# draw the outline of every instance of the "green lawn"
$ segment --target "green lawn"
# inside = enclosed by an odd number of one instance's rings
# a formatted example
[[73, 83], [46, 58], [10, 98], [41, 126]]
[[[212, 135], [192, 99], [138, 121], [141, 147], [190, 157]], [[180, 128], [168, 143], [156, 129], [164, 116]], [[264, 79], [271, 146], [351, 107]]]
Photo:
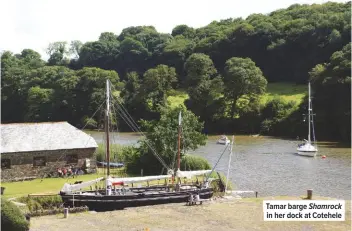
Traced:
[[[276, 96], [280, 97], [286, 101], [294, 101], [298, 105], [302, 100], [307, 93], [307, 86], [305, 85], [299, 85], [292, 83], [269, 83], [267, 87], [267, 92], [263, 95], [261, 99], [261, 103], [264, 105], [265, 104]], [[179, 105], [184, 104], [184, 101], [189, 98], [188, 97], [187, 93], [185, 91], [181, 90], [182, 91], [175, 91], [168, 97], [168, 101], [169, 105], [173, 108], [178, 106]]]
[[[1, 186], [6, 188], [3, 196], [7, 198], [25, 196], [29, 194], [43, 193], [58, 193], [65, 183], [73, 183], [76, 181], [87, 181], [106, 176], [104, 170], [98, 170], [98, 173], [92, 174], [81, 175], [74, 178], [70, 177], [71, 178], [51, 178], [37, 179], [29, 181], [13, 182], [9, 182], [1, 183]], [[111, 173], [115, 175], [122, 175], [123, 169], [111, 169]]]
[[167, 99], [168, 103], [171, 108], [174, 108], [185, 103], [183, 102], [190, 97], [188, 95], [186, 92], [182, 91], [180, 91], [177, 95], [173, 95], [168, 97]]
[[267, 87], [267, 93], [262, 97], [261, 102], [264, 104], [272, 99], [276, 96], [278, 96], [283, 99], [287, 101], [293, 101], [297, 104], [301, 103], [302, 100], [307, 93], [307, 89], [308, 90], [306, 85], [299, 85], [291, 83], [269, 83]]

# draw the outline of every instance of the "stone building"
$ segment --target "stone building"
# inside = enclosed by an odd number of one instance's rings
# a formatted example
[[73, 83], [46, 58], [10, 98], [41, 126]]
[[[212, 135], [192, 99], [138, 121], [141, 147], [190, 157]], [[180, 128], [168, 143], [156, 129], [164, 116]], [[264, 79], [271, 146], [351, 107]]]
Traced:
[[1, 124], [1, 178], [3, 182], [18, 179], [30, 178], [34, 177], [38, 178], [43, 177], [47, 174], [57, 172], [57, 168], [70, 167], [75, 167], [89, 169], [96, 169], [96, 160], [94, 156], [95, 151], [98, 146], [94, 138], [66, 122], [45, 122], [43, 123], [23, 123]]

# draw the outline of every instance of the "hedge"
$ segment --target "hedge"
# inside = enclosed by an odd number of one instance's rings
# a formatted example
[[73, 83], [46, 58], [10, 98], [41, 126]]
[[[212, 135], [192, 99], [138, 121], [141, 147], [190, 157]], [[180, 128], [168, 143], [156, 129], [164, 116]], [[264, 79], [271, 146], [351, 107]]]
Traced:
[[27, 204], [29, 210], [32, 212], [36, 211], [41, 210], [53, 209], [62, 207], [63, 203], [61, 196], [57, 195], [53, 196], [27, 196], [18, 198], [17, 201]]
[[29, 222], [27, 221], [25, 216], [17, 206], [13, 203], [3, 198], [1, 198], [1, 230], [12, 231], [28, 231], [29, 229]]
[[180, 166], [181, 170], [186, 170], [188, 171], [193, 170], [207, 170], [211, 169], [211, 167], [208, 161], [204, 158], [200, 156], [186, 154], [181, 160]]

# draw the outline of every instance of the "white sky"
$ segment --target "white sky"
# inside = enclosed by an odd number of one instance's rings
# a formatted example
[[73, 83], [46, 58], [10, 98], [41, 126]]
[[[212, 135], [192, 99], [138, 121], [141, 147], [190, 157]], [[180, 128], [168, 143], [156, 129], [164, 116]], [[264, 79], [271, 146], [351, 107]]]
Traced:
[[[6, 0], [1, 0], [0, 7], [0, 20], [2, 25], [0, 39], [0, 51], [7, 50], [18, 53], [27, 47], [41, 53], [43, 59], [47, 59], [45, 49], [50, 42], [78, 40], [84, 42], [97, 40], [101, 32], [113, 32], [118, 35], [124, 27], [144, 25], [153, 25], [159, 32], [170, 33], [176, 25], [185, 24], [196, 28], [204, 26], [215, 20], [240, 17], [244, 18], [253, 13], [268, 13], [277, 9], [284, 8], [296, 3], [303, 4], [323, 3], [328, 1], [320, 0], [204, 0], [175, 0], [171, 1], [161, 0], [132, 0], [126, 1], [108, 0]], [[348, 2], [339, 0], [333, 2]]]

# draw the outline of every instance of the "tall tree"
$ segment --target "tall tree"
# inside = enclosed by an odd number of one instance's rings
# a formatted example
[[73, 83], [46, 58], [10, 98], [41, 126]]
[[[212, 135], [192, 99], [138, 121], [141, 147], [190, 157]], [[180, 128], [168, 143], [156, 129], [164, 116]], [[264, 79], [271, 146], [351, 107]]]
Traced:
[[201, 120], [206, 122], [205, 123], [207, 127], [207, 123], [211, 121], [216, 113], [221, 113], [221, 108], [223, 105], [221, 100], [223, 89], [223, 83], [221, 78], [217, 76], [217, 72], [212, 61], [209, 56], [204, 54], [198, 53], [193, 53], [187, 60], [185, 64], [186, 79], [185, 83], [187, 92], [190, 97], [185, 102], [188, 108], [198, 116], [200, 116]]
[[196, 86], [203, 81], [205, 81], [209, 80], [214, 77], [217, 73], [217, 71], [214, 66], [213, 62], [208, 55], [207, 55], [200, 53], [193, 53], [193, 54], [189, 56], [185, 63], [186, 80], [186, 84], [187, 88], [197, 87]]
[[50, 43], [47, 49], [47, 54], [50, 56], [48, 62], [49, 65], [64, 65], [68, 64], [68, 59], [67, 57], [69, 53], [69, 49], [67, 45], [67, 42], [63, 41], [59, 41], [59, 42]]
[[70, 44], [70, 48], [69, 53], [75, 56], [73, 57], [76, 59], [80, 58], [79, 57], [80, 51], [82, 47], [83, 43], [81, 41], [77, 40], [72, 40]]
[[205, 135], [201, 133], [203, 127], [203, 123], [198, 121], [198, 118], [191, 112], [182, 107], [171, 109], [166, 109], [162, 110], [160, 120], [148, 121], [142, 121], [142, 130], [146, 132], [146, 140], [142, 141], [140, 149], [141, 156], [140, 158], [145, 174], [159, 174], [163, 167], [153, 154], [149, 146], [151, 146], [162, 158], [165, 163], [171, 167], [175, 167], [176, 162], [178, 133], [178, 122], [179, 114], [181, 111], [182, 119], [182, 140], [181, 145], [182, 155], [188, 151], [197, 149], [201, 145], [205, 145], [206, 137]]
[[177, 81], [177, 76], [175, 70], [175, 68], [164, 65], [159, 65], [155, 68], [150, 69], [144, 73], [143, 78], [143, 93], [146, 99], [151, 105], [151, 111], [158, 111], [159, 106], [165, 106], [167, 101], [167, 92], [172, 89], [172, 85]]
[[25, 107], [26, 102], [27, 88], [28, 66], [24, 65], [22, 60], [18, 58], [9, 51], [4, 51], [1, 56], [1, 108], [2, 106], [1, 114], [1, 118], [2, 122], [19, 122], [23, 121], [23, 117], [25, 113]]
[[52, 89], [43, 89], [37, 86], [38, 87], [33, 87], [29, 89], [28, 93], [28, 97], [27, 99], [29, 108], [28, 109], [26, 116], [26, 121], [35, 122], [41, 122], [52, 121], [53, 108], [53, 104], [52, 103], [54, 90]]
[[266, 91], [267, 81], [263, 75], [261, 70], [255, 64], [251, 59], [247, 58], [242, 58], [234, 57], [226, 61], [224, 73], [224, 83], [225, 89], [224, 93], [226, 98], [231, 102], [231, 106], [230, 113], [232, 119], [236, 112], [236, 104], [239, 98], [247, 94], [250, 97], [256, 97]]

